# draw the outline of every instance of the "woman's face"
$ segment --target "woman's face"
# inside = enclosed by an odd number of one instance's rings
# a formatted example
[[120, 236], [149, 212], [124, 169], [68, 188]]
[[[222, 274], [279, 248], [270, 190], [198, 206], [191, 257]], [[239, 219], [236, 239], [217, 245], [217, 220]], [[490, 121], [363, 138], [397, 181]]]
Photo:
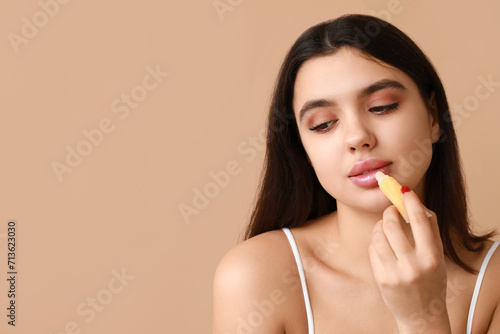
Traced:
[[378, 188], [374, 173], [380, 170], [392, 176], [402, 184], [410, 187], [423, 197], [423, 179], [432, 157], [432, 144], [439, 139], [439, 126], [419, 94], [418, 88], [411, 78], [398, 69], [363, 57], [359, 51], [344, 47], [332, 55], [313, 58], [305, 62], [298, 72], [294, 88], [293, 106], [301, 139], [310, 161], [320, 182], [327, 192], [342, 204], [372, 212], [380, 212], [388, 206], [389, 202]]

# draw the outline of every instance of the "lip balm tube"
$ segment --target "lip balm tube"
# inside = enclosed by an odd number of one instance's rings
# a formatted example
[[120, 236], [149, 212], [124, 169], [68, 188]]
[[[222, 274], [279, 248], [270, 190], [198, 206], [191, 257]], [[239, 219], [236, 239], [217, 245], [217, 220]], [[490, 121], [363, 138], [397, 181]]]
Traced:
[[396, 207], [400, 213], [407, 223], [409, 223], [409, 219], [403, 201], [401, 191], [402, 186], [392, 177], [380, 171], [375, 174], [375, 176], [378, 182], [379, 187], [386, 196]]

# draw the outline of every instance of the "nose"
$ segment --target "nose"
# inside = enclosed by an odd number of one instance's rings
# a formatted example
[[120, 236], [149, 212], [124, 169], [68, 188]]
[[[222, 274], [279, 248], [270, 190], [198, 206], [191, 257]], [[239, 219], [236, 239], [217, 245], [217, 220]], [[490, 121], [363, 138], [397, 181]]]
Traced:
[[346, 129], [346, 140], [347, 148], [351, 153], [355, 153], [356, 151], [369, 150], [375, 146], [376, 142], [376, 137], [370, 128], [369, 124], [360, 117], [356, 117], [345, 121], [347, 122]]

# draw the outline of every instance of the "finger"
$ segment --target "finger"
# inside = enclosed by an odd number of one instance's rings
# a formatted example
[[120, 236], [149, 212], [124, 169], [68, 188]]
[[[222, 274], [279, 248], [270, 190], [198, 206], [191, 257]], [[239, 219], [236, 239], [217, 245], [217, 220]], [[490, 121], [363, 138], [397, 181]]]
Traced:
[[399, 213], [397, 209], [393, 204], [384, 211], [383, 216], [383, 230], [389, 244], [398, 260], [410, 253], [414, 250], [407, 236], [403, 230], [399, 216]]
[[382, 225], [383, 221], [381, 220], [375, 224], [372, 234], [372, 238], [370, 246], [375, 253], [380, 259], [384, 264], [389, 264], [390, 262], [394, 263], [397, 259], [384, 233]]
[[431, 228], [432, 228], [435, 239], [437, 239], [437, 243], [439, 246], [441, 252], [445, 251], [444, 250], [441, 238], [439, 226], [436, 214], [435, 213], [424, 206], [427, 215], [431, 224]]
[[383, 280], [387, 272], [386, 268], [387, 262], [384, 262], [380, 257], [378, 249], [380, 248], [380, 244], [384, 241], [377, 238], [383, 238], [383, 234], [381, 226], [383, 221], [378, 221], [374, 228], [372, 237], [372, 241], [368, 248], [370, 261], [373, 272], [375, 277], [377, 281], [379, 280]]
[[380, 258], [374, 248], [371, 244], [368, 249], [369, 251], [369, 256], [372, 269], [372, 270], [377, 281], [381, 280], [385, 277], [386, 273], [385, 265], [383, 261]]
[[431, 224], [433, 231], [435, 235], [440, 235], [439, 230], [439, 228], [436, 214], [435, 213], [424, 206], [424, 208], [426, 212], [426, 214], [429, 220], [432, 224]]
[[409, 217], [411, 227], [415, 242], [416, 248], [421, 247], [427, 247], [430, 245], [436, 245], [439, 238], [439, 232], [436, 236], [436, 229], [432, 225], [437, 221], [434, 214], [431, 218], [435, 217], [433, 222], [427, 217], [425, 208], [414, 191], [410, 191], [403, 194], [403, 201]]

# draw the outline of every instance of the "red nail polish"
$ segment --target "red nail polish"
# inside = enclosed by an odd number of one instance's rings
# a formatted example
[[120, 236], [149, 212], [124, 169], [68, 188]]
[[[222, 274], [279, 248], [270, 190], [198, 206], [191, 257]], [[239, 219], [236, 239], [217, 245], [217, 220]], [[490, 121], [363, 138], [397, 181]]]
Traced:
[[403, 194], [407, 193], [411, 191], [409, 187], [405, 186], [402, 186], [401, 191], [402, 195]]

